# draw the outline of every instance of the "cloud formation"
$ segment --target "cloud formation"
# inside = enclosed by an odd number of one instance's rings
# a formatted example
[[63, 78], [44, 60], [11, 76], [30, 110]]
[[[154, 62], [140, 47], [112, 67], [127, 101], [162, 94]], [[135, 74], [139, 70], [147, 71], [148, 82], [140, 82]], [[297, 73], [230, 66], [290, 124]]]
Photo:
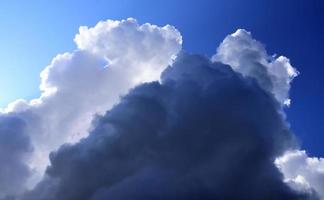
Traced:
[[[6, 113], [18, 115], [25, 123], [24, 131], [29, 138], [34, 149], [31, 160], [24, 164], [34, 172], [30, 182], [32, 186], [42, 175], [48, 163], [48, 156], [50, 152], [56, 149], [61, 145], [68, 142], [76, 142], [87, 135], [87, 131], [94, 115], [103, 113], [119, 101], [120, 96], [126, 94], [128, 90], [139, 84], [150, 81], [158, 80], [160, 74], [172, 61], [180, 50], [182, 41], [180, 33], [173, 27], [169, 25], [163, 27], [147, 24], [139, 25], [136, 20], [131, 18], [121, 21], [107, 21], [99, 22], [94, 28], [80, 27], [80, 33], [76, 35], [75, 40], [78, 47], [74, 52], [57, 55], [47, 67], [41, 72], [41, 83], [40, 87], [42, 94], [40, 98], [29, 101], [23, 100], [18, 100], [12, 103], [5, 109]], [[22, 131], [13, 125], [10, 131], [16, 134]], [[22, 183], [24, 179], [17, 179]]]
[[[74, 40], [78, 48], [72, 52], [57, 55], [41, 74], [41, 97], [30, 101], [18, 100], [10, 104], [0, 116], [0, 162], [4, 163], [0, 168], [0, 200], [54, 200], [153, 199], [316, 199], [322, 195], [321, 186], [324, 180], [309, 175], [309, 162], [297, 162], [304, 171], [295, 172], [292, 166], [294, 156], [290, 152], [298, 152], [298, 147], [283, 114], [283, 106], [290, 104], [289, 91], [291, 82], [298, 73], [291, 65], [288, 58], [269, 56], [261, 43], [253, 39], [250, 33], [241, 29], [226, 37], [211, 59], [181, 52], [182, 38], [180, 33], [170, 25], [159, 27], [148, 23], [140, 25], [134, 18], [119, 21], [110, 20], [99, 22], [94, 28], [81, 27]], [[312, 166], [319, 172], [322, 164]], [[302, 188], [299, 183], [308, 181]], [[304, 154], [304, 160], [310, 159]]]
[[250, 33], [243, 29], [239, 29], [234, 33], [227, 36], [217, 49], [217, 53], [212, 58], [213, 61], [219, 61], [223, 63], [228, 64], [236, 71], [240, 73], [244, 76], [255, 78], [260, 86], [265, 90], [273, 94], [274, 96], [281, 104], [289, 106], [290, 102], [289, 95], [290, 83], [298, 74], [297, 70], [291, 66], [289, 59], [284, 56], [277, 57], [268, 55], [263, 45], [259, 42], [252, 38]]
[[51, 164], [46, 171], [46, 178], [32, 191], [24, 196], [23, 200], [77, 200], [128, 199], [257, 199], [311, 199], [311, 194], [295, 192], [283, 182], [283, 178], [274, 163], [275, 158], [282, 154], [286, 149], [295, 148], [294, 138], [289, 131], [282, 115], [278, 112], [280, 105], [251, 79], [245, 78], [234, 72], [229, 66], [219, 63], [211, 63], [207, 58], [182, 53], [174, 64], [163, 72], [161, 83], [157, 82], [144, 84], [136, 88], [123, 98], [120, 103], [94, 122], [93, 129], [87, 138], [74, 145], [64, 145], [57, 151], [50, 155]]
[[289, 151], [282, 156], [276, 159], [275, 163], [278, 167], [283, 173], [286, 181], [291, 187], [297, 190], [304, 191], [308, 191], [314, 189], [323, 200], [324, 198], [324, 158], [308, 157], [305, 151], [301, 151], [295, 150], [297, 151]]
[[[284, 56], [272, 56], [268, 55], [264, 46], [252, 37], [251, 33], [243, 29], [239, 29], [234, 33], [227, 36], [217, 49], [217, 53], [212, 58], [213, 61], [219, 61], [230, 65], [234, 71], [238, 72], [244, 76], [254, 78], [262, 89], [269, 92], [283, 105], [290, 106], [289, 92], [292, 80], [300, 73], [296, 69], [291, 66], [289, 59]], [[284, 155], [276, 160], [276, 164], [284, 175], [286, 180], [293, 189], [298, 190], [312, 192], [313, 189], [320, 195], [321, 199], [324, 199], [324, 194], [323, 190], [324, 186], [322, 158], [313, 158], [307, 157], [305, 151], [296, 150], [286, 152]]]

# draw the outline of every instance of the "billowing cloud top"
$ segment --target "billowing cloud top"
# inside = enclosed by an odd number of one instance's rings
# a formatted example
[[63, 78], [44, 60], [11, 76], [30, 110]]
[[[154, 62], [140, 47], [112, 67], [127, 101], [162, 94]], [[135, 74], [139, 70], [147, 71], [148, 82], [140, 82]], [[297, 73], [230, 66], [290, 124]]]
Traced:
[[[276, 58], [269, 56], [262, 44], [253, 39], [249, 32], [240, 30], [226, 37], [212, 59], [181, 52], [182, 37], [174, 27], [167, 25], [163, 27], [147, 24], [140, 25], [134, 18], [120, 21], [101, 21], [93, 28], [81, 27], [74, 40], [78, 48], [74, 52], [57, 55], [41, 74], [41, 97], [30, 101], [18, 100], [10, 104], [0, 116], [0, 162], [5, 163], [0, 166], [0, 199], [35, 200], [59, 200], [148, 199], [288, 199], [316, 199], [323, 196], [322, 189], [323, 180], [310, 175], [304, 163], [299, 163], [302, 170], [295, 171], [290, 167], [294, 160], [288, 152], [299, 152], [298, 147], [283, 115], [282, 105], [289, 104], [289, 90], [291, 81], [298, 73], [283, 55]], [[306, 184], [297, 184], [296, 176]], [[318, 174], [323, 175], [323, 171], [318, 170]]]
[[273, 161], [287, 149], [294, 147], [293, 140], [281, 115], [277, 111], [279, 105], [252, 81], [243, 78], [221, 63], [214, 64], [204, 57], [182, 54], [171, 67], [164, 71], [161, 84], [157, 82], [140, 85], [123, 98], [120, 103], [94, 122], [93, 129], [87, 138], [74, 145], [65, 145], [50, 155], [51, 165], [46, 172], [46, 178], [32, 191], [25, 195], [25, 200], [66, 200], [70, 199], [87, 200], [120, 199], [241, 199], [295, 199], [309, 197], [305, 194], [295, 192], [284, 183], [280, 174]]
[[[173, 27], [169, 25], [163, 27], [147, 24], [139, 25], [136, 20], [130, 18], [126, 20], [100, 22], [93, 28], [81, 27], [75, 39], [78, 47], [74, 52], [57, 55], [52, 61], [41, 73], [41, 86], [42, 94], [40, 98], [29, 101], [19, 100], [12, 103], [5, 109], [6, 113], [18, 116], [27, 124], [24, 131], [30, 137], [34, 150], [27, 165], [34, 174], [30, 180], [32, 186], [41, 177], [48, 163], [48, 154], [66, 142], [76, 142], [87, 135], [87, 131], [94, 115], [103, 113], [117, 103], [120, 96], [126, 94], [128, 90], [141, 83], [158, 80], [161, 73], [172, 61], [180, 50], [182, 41], [180, 33]], [[6, 190], [0, 190], [0, 194], [6, 194]], [[14, 133], [20, 130], [12, 127]], [[20, 188], [13, 185], [7, 187]], [[0, 177], [0, 182], [5, 179]], [[19, 182], [23, 184], [24, 180]]]
[[223, 63], [228, 64], [236, 71], [245, 76], [254, 78], [264, 90], [271, 92], [278, 101], [283, 104], [288, 105], [290, 104], [289, 94], [290, 84], [293, 79], [298, 75], [298, 71], [294, 68], [291, 65], [288, 58], [281, 56], [276, 58], [268, 55], [263, 45], [252, 38], [251, 34], [245, 30], [239, 29], [234, 33], [226, 37], [217, 49], [217, 53], [212, 58], [213, 61], [219, 61]]

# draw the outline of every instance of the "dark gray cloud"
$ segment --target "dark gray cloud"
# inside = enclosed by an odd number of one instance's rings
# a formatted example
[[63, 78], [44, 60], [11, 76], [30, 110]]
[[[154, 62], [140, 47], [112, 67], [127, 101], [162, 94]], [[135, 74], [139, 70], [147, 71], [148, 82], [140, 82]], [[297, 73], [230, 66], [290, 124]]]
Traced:
[[316, 199], [315, 194], [304, 194], [293, 191], [283, 182], [283, 178], [274, 163], [275, 159], [289, 149], [296, 147], [293, 135], [289, 131], [281, 113], [281, 107], [272, 95], [261, 89], [253, 79], [243, 77], [224, 64], [214, 63], [201, 56], [183, 54], [177, 57], [177, 61], [162, 74], [161, 83], [156, 82], [144, 84], [132, 90], [129, 94], [122, 98], [121, 102], [103, 116], [99, 117], [94, 121], [92, 131], [88, 137], [73, 145], [64, 145], [57, 151], [50, 154], [51, 165], [47, 168], [45, 176], [35, 189], [24, 195], [23, 200], [129, 200], [204, 199]]
[[25, 163], [28, 156], [32, 150], [30, 143], [29, 138], [25, 132], [25, 122], [21, 119], [17, 117], [10, 115], [0, 115], [0, 199], [9, 194], [16, 194], [22, 192], [24, 186], [24, 182], [28, 177], [31, 173], [29, 167]]

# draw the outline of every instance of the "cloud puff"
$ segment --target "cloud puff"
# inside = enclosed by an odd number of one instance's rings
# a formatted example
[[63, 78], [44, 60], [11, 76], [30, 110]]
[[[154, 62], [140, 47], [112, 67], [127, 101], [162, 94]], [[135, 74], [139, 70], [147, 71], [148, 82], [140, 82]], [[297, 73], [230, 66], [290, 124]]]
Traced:
[[163, 72], [161, 83], [157, 82], [144, 84], [134, 89], [128, 94], [112, 109], [94, 121], [93, 128], [88, 137], [73, 145], [64, 145], [57, 151], [50, 155], [51, 164], [47, 169], [45, 178], [35, 189], [24, 195], [24, 200], [59, 200], [146, 199], [284, 199], [316, 199], [314, 195], [294, 191], [284, 183], [281, 174], [273, 161], [286, 150], [295, 148], [294, 138], [289, 131], [287, 125], [279, 111], [281, 107], [269, 94], [265, 92], [252, 80], [234, 72], [229, 66], [219, 63], [212, 63], [206, 58], [195, 55], [181, 54], [173, 65]]
[[[41, 83], [40, 87], [42, 94], [40, 98], [29, 101], [23, 100], [18, 100], [12, 103], [5, 109], [6, 113], [18, 115], [25, 123], [24, 131], [29, 136], [34, 150], [31, 161], [26, 163], [31, 170], [36, 171], [39, 177], [33, 177], [30, 181], [36, 183], [48, 164], [48, 156], [50, 152], [56, 149], [61, 145], [68, 142], [76, 142], [87, 135], [87, 131], [94, 116], [99, 113], [103, 113], [119, 101], [120, 96], [126, 94], [128, 90], [139, 84], [150, 81], [158, 80], [160, 74], [172, 61], [180, 50], [182, 41], [180, 33], [173, 27], [169, 25], [163, 27], [147, 24], [139, 25], [136, 20], [130, 18], [122, 21], [107, 21], [99, 22], [94, 28], [81, 27], [79, 32], [74, 39], [78, 47], [75, 51], [58, 55], [52, 60], [51, 64], [44, 69], [41, 74]], [[21, 131], [12, 127], [12, 133]]]
[[217, 49], [217, 53], [212, 58], [213, 61], [219, 61], [223, 63], [228, 64], [236, 71], [240, 73], [244, 76], [255, 78], [261, 87], [265, 90], [273, 94], [280, 103], [286, 105], [290, 104], [289, 94], [290, 84], [294, 77], [298, 76], [298, 71], [291, 66], [289, 59], [283, 56], [276, 57], [268, 55], [263, 45], [259, 42], [252, 38], [250, 33], [243, 29], [239, 29], [234, 33], [227, 36]]
[[134, 82], [153, 81], [158, 80], [161, 73], [180, 49], [181, 48], [182, 38], [180, 34], [173, 26], [167, 25], [163, 27], [160, 27], [146, 23], [140, 26], [137, 23], [135, 19], [130, 18], [125, 21], [116, 21], [108, 20], [103, 22], [99, 22], [95, 27], [91, 28], [85, 27], [83, 26], [79, 28], [79, 32], [74, 39], [79, 49], [86, 50], [105, 58], [111, 64], [116, 65], [123, 70], [123, 73], [136, 73], [136, 77], [132, 77]]
[[275, 162], [278, 167], [282, 172], [284, 174], [285, 180], [291, 187], [297, 190], [304, 191], [308, 191], [314, 189], [319, 195], [323, 200], [324, 198], [324, 158], [308, 157], [305, 151], [295, 151], [289, 151], [281, 157], [277, 158]]

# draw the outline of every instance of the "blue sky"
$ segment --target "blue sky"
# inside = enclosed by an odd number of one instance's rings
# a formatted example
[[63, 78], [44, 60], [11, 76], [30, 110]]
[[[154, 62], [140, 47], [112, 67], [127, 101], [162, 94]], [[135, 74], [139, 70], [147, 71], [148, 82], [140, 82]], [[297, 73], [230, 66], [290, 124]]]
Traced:
[[75, 46], [73, 39], [80, 25], [94, 26], [99, 20], [112, 19], [123, 19], [129, 17], [137, 18], [140, 23], [148, 22], [160, 25], [171, 24], [181, 31], [184, 39], [184, 49], [190, 52], [201, 53], [209, 56], [214, 54], [216, 48], [226, 35], [233, 32], [238, 28], [244, 28], [252, 32], [254, 37], [265, 44], [269, 53], [284, 55], [291, 59], [291, 63], [302, 73], [295, 80], [291, 91], [292, 105], [287, 111], [288, 118], [293, 130], [301, 140], [303, 148], [307, 149], [310, 155], [324, 156], [324, 124], [323, 111], [324, 94], [323, 90], [324, 82], [322, 77], [324, 72], [324, 18], [323, 14], [324, 4], [319, 0], [289, 0], [285, 1], [275, 0], [270, 1], [250, 0], [245, 1], [233, 0], [174, 1], [170, 0], [152, 1], [148, 0], [136, 1], [129, 0], [101, 1], [63, 1], [38, 1], [0, 1], [0, 106], [4, 106], [9, 102], [18, 98], [25, 98], [30, 99], [39, 95], [39, 72], [47, 65], [56, 54], [73, 50]]

